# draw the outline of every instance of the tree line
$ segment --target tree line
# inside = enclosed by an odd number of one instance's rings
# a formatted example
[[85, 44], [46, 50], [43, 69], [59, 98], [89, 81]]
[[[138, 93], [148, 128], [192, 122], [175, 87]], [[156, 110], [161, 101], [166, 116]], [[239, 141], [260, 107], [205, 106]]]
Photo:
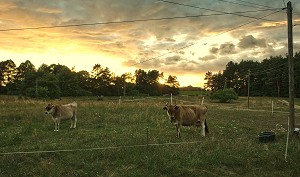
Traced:
[[[213, 91], [213, 92], [221, 89], [228, 88], [234, 89], [235, 92], [240, 96], [244, 96], [248, 95], [248, 83], [249, 85], [250, 96], [260, 96], [283, 97], [289, 97], [289, 76], [288, 57], [278, 56], [275, 57], [271, 57], [260, 62], [254, 61], [245, 61], [243, 60], [239, 63], [231, 61], [227, 63], [225, 70], [221, 71], [217, 73], [213, 73], [209, 71], [205, 74], [205, 88]], [[295, 93], [295, 97], [300, 97], [300, 79], [299, 75], [300, 71], [300, 53], [296, 53], [294, 57]]]
[[[84, 70], [77, 72], [72, 67], [71, 69], [64, 65], [56, 64], [47, 65], [43, 63], [37, 70], [34, 65], [28, 60], [22, 63], [18, 67], [11, 59], [0, 62], [0, 94], [17, 95], [26, 97], [41, 98], [58, 98], [68, 96], [90, 96], [94, 95], [103, 96], [129, 96], [148, 95], [152, 96], [172, 93], [175, 95], [179, 93], [179, 83], [176, 76], [169, 75], [167, 79], [165, 79], [163, 73], [156, 70], [151, 70], [147, 71], [140, 69], [136, 70], [134, 74], [130, 73], [125, 73], [120, 76], [117, 76], [106, 67], [102, 67], [99, 63], [94, 65], [91, 72], [88, 72]], [[164, 78], [164, 84], [162, 84], [159, 81]]]

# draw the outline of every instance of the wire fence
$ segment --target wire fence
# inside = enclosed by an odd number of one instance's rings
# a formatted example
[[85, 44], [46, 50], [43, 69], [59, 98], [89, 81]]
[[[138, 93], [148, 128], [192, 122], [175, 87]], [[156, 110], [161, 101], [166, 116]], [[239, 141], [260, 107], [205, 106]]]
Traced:
[[131, 145], [117, 146], [99, 147], [85, 148], [71, 149], [67, 149], [49, 150], [29, 151], [23, 151], [5, 152], [1, 152], [0, 155], [7, 155], [24, 154], [33, 154], [48, 153], [52, 153], [67, 152], [84, 151], [103, 150], [119, 149], [130, 148], [146, 147], [155, 146], [166, 146], [173, 145], [192, 144], [196, 144], [202, 142], [200, 141], [192, 141], [188, 142], [176, 142], [158, 143], [143, 144]]
[[[64, 149], [48, 150], [26, 151], [1, 152], [0, 151], [0, 155], [7, 155], [26, 154], [30, 154], [51, 153], [67, 152], [84, 151], [107, 150], [115, 149], [136, 148], [142, 147], [161, 146], [177, 145], [186, 144], [196, 144], [202, 142], [200, 141], [176, 142], [154, 143], [149, 143], [149, 131], [147, 127], [147, 140], [145, 144], [124, 145], [118, 146], [97, 147], [85, 148]], [[134, 99], [135, 98], [129, 99], [130, 98], [124, 99], [121, 97], [119, 97], [119, 104], [121, 104], [127, 102], [127, 103], [134, 102], [152, 100], [167, 100], [170, 98], [158, 98], [150, 97]], [[270, 112], [271, 114], [271, 110], [266, 110], [246, 109], [237, 107], [235, 108], [231, 106], [224, 106], [216, 108], [218, 109], [222, 109], [226, 110], [226, 109], [242, 111], [253, 111]], [[176, 102], [181, 103], [195, 104], [199, 104], [204, 102], [204, 97], [197, 97], [197, 99], [193, 100], [176, 99]], [[22, 108], [18, 107], [14, 108], [8, 108], [2, 107], [2, 109], [0, 109], [1, 110], [15, 111], [23, 109], [29, 110], [30, 109], [37, 109], [34, 107], [28, 107]], [[280, 111], [273, 111], [273, 109], [272, 108], [272, 113], [280, 113], [287, 114], [290, 112]], [[288, 102], [284, 100], [277, 100], [277, 101], [285, 105], [289, 103]], [[296, 105], [295, 108], [299, 110], [299, 106]], [[115, 99], [111, 101], [117, 101], [117, 99]], [[298, 115], [300, 114], [295, 114]]]

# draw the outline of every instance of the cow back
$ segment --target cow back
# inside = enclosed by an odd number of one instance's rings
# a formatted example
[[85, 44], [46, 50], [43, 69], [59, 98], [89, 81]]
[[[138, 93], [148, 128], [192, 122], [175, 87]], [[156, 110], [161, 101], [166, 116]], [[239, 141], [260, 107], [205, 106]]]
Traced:
[[198, 120], [203, 121], [204, 119], [204, 117], [207, 111], [207, 108], [203, 106], [197, 105], [181, 105], [183, 106], [179, 106], [179, 110], [178, 121], [182, 124], [180, 125], [187, 126], [194, 125]]
[[54, 106], [54, 108], [52, 116], [55, 118], [65, 119], [69, 119], [73, 118], [76, 113], [77, 108], [77, 104], [76, 106], [74, 105], [69, 104], [67, 105], [58, 105]]

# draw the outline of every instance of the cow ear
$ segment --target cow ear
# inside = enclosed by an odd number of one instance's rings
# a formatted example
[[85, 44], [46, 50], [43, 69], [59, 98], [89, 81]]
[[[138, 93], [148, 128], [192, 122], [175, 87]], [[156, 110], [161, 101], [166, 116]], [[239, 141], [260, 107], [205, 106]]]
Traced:
[[166, 105], [165, 107], [163, 107], [164, 110], [168, 110], [167, 109]]
[[179, 106], [175, 106], [175, 110], [179, 109]]

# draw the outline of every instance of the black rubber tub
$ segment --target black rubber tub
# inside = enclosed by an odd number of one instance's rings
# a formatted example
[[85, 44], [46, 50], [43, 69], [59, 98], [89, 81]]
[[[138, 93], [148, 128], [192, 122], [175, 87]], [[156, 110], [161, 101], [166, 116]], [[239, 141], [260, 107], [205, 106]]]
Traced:
[[258, 137], [259, 137], [259, 141], [263, 143], [267, 143], [270, 142], [275, 141], [275, 133], [271, 131], [264, 131], [266, 132], [261, 132]]

